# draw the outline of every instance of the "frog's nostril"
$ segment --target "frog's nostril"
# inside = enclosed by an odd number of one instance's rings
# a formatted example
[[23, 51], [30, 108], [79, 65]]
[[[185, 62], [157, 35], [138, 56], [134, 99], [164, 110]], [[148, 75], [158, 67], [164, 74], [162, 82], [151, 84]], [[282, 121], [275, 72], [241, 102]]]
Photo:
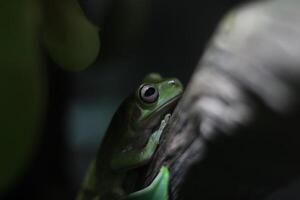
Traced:
[[175, 85], [176, 85], [176, 82], [174, 80], [170, 80], [169, 82], [168, 80], [168, 84]]

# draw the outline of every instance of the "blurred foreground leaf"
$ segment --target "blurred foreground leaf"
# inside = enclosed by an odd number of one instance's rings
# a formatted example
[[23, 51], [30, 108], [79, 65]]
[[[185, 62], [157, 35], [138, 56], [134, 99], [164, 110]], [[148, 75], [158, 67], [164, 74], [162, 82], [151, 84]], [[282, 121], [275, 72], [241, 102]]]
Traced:
[[0, 11], [0, 20], [1, 28], [0, 35], [1, 39], [0, 52], [0, 70], [1, 68], [0, 79], [1, 96], [0, 105], [1, 114], [0, 143], [0, 156], [1, 160], [0, 169], [0, 193], [21, 176], [28, 166], [32, 158], [38, 138], [38, 129], [41, 123], [41, 115], [43, 95], [42, 84], [43, 79], [38, 52], [38, 40], [39, 4], [37, 0], [12, 0], [1, 2]]
[[71, 70], [80, 70], [89, 66], [98, 56], [100, 47], [100, 42], [97, 27], [90, 23], [85, 16], [76, 0], [45, 0], [44, 10], [45, 14], [44, 29], [44, 39], [45, 45], [50, 56], [56, 63], [65, 68]]

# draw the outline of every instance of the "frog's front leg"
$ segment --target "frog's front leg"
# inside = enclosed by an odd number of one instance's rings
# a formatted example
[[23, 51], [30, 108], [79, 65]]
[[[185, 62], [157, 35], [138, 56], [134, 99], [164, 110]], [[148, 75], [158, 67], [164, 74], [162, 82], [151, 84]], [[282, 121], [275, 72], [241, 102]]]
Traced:
[[122, 153], [117, 155], [113, 157], [110, 164], [112, 169], [119, 170], [117, 169], [132, 168], [144, 164], [151, 159], [159, 143], [160, 138], [163, 131], [167, 124], [168, 120], [169, 120], [171, 115], [167, 114], [161, 122], [160, 126], [155, 132], [151, 134], [145, 147], [141, 150], [134, 150]]

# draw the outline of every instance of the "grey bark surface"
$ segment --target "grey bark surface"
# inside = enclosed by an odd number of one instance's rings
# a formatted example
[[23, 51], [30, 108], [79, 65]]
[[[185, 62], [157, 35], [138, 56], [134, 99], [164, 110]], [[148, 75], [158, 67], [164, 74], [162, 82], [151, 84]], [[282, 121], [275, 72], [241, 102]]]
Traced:
[[171, 172], [170, 191], [171, 200], [186, 199], [262, 199], [278, 188], [286, 186], [300, 175], [300, 165], [299, 148], [300, 140], [298, 124], [299, 118], [298, 106], [300, 79], [300, 2], [294, 1], [266, 1], [246, 5], [231, 12], [224, 18], [209, 44], [190, 81], [182, 98], [174, 112], [170, 123], [166, 129], [159, 147], [145, 174], [145, 186], [149, 183], [157, 173], [162, 165], [168, 166]]

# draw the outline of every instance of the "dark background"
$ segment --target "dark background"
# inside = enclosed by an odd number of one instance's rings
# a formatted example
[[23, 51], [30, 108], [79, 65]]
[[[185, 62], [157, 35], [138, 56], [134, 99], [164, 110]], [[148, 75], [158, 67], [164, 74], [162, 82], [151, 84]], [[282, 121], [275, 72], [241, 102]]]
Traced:
[[[127, 1], [117, 0], [109, 2], [104, 1], [100, 3], [92, 0], [80, 0], [81, 5], [89, 19], [102, 27], [101, 34], [101, 54], [96, 62], [86, 70], [81, 72], [67, 72], [58, 67], [49, 59], [47, 60], [49, 97], [47, 108], [47, 118], [41, 140], [35, 158], [22, 178], [8, 191], [3, 199], [72, 199], [76, 193], [82, 177], [90, 160], [94, 157], [95, 153], [111, 117], [121, 100], [140, 83], [144, 75], [150, 72], [158, 72], [165, 76], [176, 76], [186, 85], [213, 31], [221, 17], [231, 8], [245, 1], [237, 0], [210, 1], [190, 0], [183, 1], [177, 0], [152, 0], [145, 4], [140, 0], [131, 0]], [[286, 194], [293, 198], [298, 188], [296, 183], [289, 188], [274, 193], [272, 199], [287, 199]]]

